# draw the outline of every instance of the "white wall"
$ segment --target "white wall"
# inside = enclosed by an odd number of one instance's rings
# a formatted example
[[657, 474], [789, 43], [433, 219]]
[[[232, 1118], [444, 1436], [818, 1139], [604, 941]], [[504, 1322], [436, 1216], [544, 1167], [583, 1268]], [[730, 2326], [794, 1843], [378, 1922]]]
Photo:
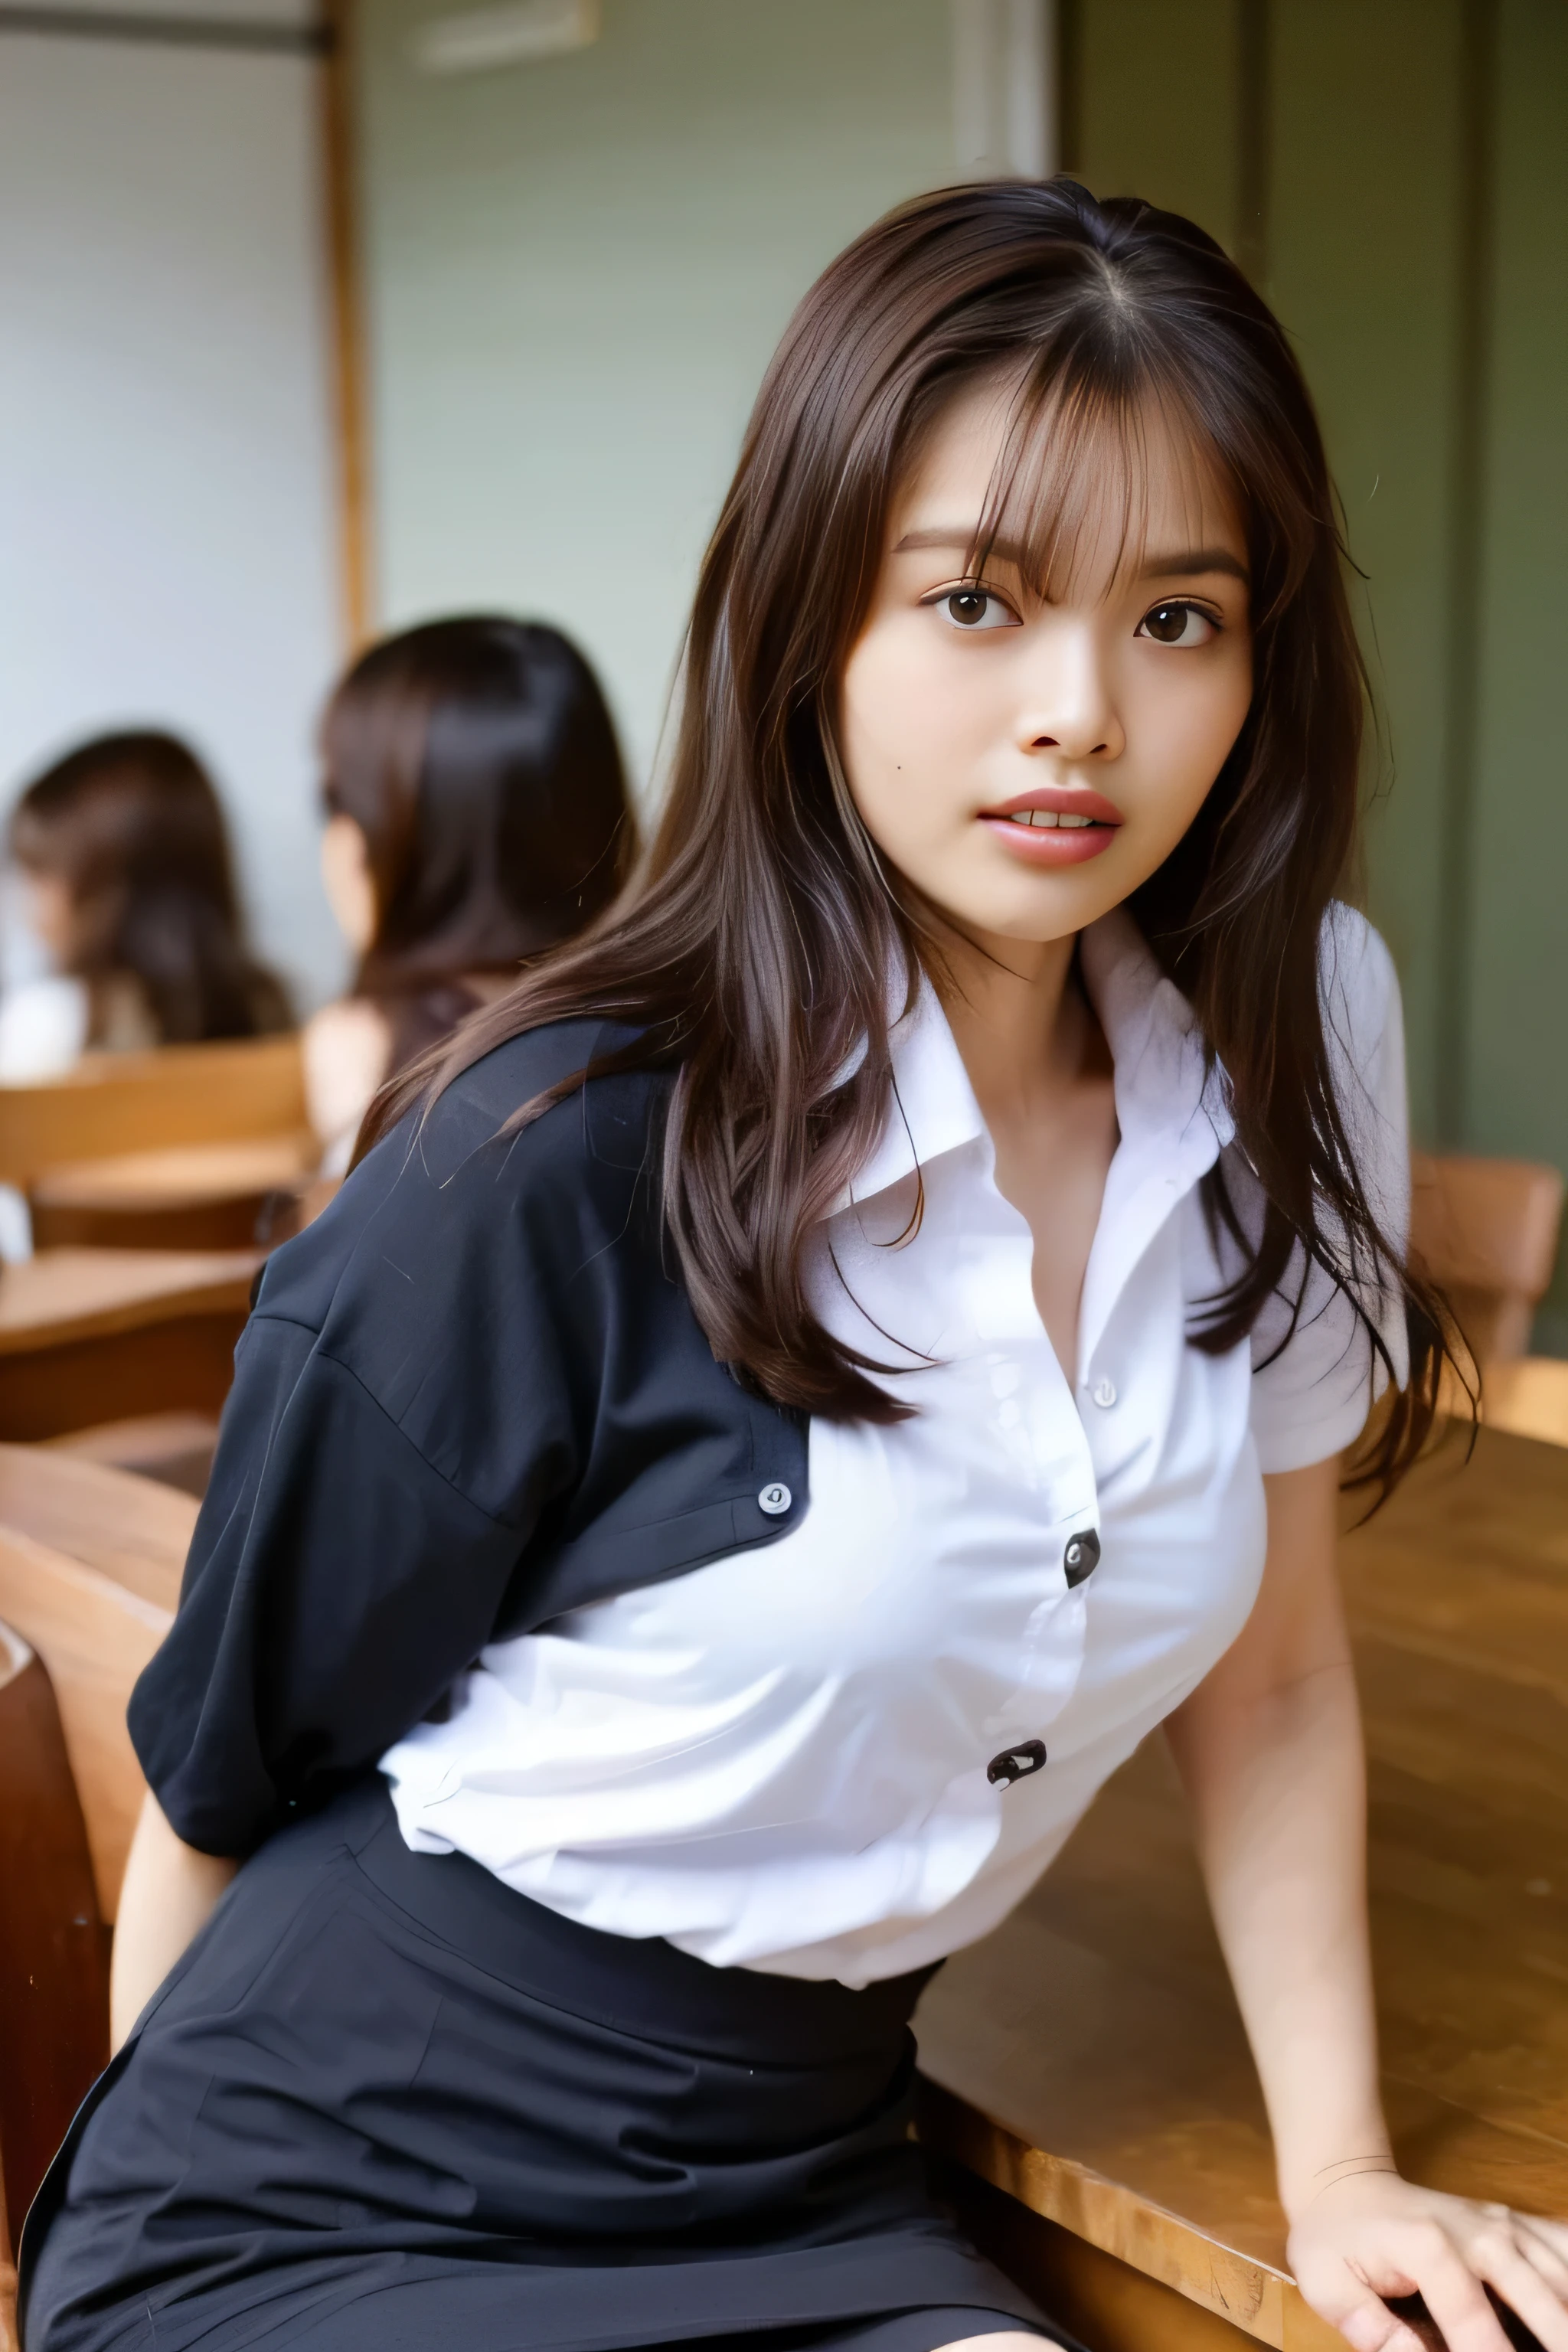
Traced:
[[635, 769], [647, 772], [695, 572], [763, 365], [795, 300], [837, 249], [898, 198], [954, 178], [953, 18], [942, 0], [604, 0], [602, 37], [578, 53], [461, 79], [421, 76], [411, 55], [417, 29], [452, 0], [361, 0], [363, 144], [382, 614], [391, 623], [485, 604], [557, 622], [575, 636], [605, 677]]
[[311, 999], [337, 983], [343, 959], [316, 879], [312, 717], [340, 655], [315, 64], [304, 58], [6, 35], [0, 49], [0, 796], [85, 733], [124, 723], [160, 723], [186, 735], [214, 763], [237, 835], [242, 877], [261, 947]]

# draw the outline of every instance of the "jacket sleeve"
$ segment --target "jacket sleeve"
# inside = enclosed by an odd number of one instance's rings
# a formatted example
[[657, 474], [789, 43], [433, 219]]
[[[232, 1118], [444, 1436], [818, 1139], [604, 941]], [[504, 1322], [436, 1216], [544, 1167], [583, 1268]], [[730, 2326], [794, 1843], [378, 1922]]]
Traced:
[[174, 1626], [134, 1688], [128, 1722], [149, 1782], [178, 1835], [205, 1852], [245, 1854], [289, 1816], [364, 1770], [439, 1699], [487, 1642], [541, 1521], [564, 1506], [578, 1469], [580, 1408], [563, 1328], [594, 1320], [569, 1279], [601, 1246], [578, 1188], [549, 1165], [571, 1136], [571, 1101], [517, 1139], [495, 1139], [508, 1105], [485, 1102], [482, 1090], [445, 1099], [420, 1137], [400, 1129], [356, 1171], [324, 1217], [272, 1259], [240, 1347], [209, 1488], [196, 1527]]

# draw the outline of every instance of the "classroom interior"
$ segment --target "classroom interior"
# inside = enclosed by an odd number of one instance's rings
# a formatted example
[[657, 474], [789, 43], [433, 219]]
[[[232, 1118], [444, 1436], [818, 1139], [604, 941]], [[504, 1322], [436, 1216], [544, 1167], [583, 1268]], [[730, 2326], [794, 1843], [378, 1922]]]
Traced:
[[[1568, 2212], [1568, 1251], [1561, 1244], [1568, 1140], [1568, 777], [1559, 709], [1556, 573], [1568, 530], [1568, 9], [1547, 0], [171, 0], [0, 7], [0, 304], [3, 313], [0, 793], [7, 805], [75, 744], [123, 729], [173, 731], [216, 782], [254, 948], [303, 1023], [353, 992], [354, 956], [321, 884], [321, 714], [344, 667], [381, 636], [453, 614], [508, 614], [565, 632], [601, 680], [640, 812], [652, 810], [687, 600], [761, 371], [794, 303], [832, 253], [890, 204], [958, 177], [1070, 171], [1100, 194], [1131, 191], [1194, 216], [1237, 257], [1295, 336], [1330, 441], [1374, 701], [1365, 903], [1398, 964], [1408, 1034], [1415, 1249], [1453, 1302], [1479, 1373], [1479, 1428], [1459, 1393], [1432, 1455], [1382, 1512], [1349, 1497], [1342, 1560], [1372, 1754], [1372, 1899], [1389, 2108], [1400, 2159], [1419, 2179], [1541, 2211]], [[79, 1051], [64, 1066], [0, 1084], [0, 2349], [11, 2346], [11, 2249], [28, 2200], [107, 2049], [107, 1967], [119, 1885], [143, 1784], [122, 1723], [129, 1688], [167, 1627], [256, 1272], [341, 1182], [296, 1024], [256, 1035]], [[999, 1932], [945, 1966], [921, 2007], [921, 2138], [970, 2233], [1100, 2352], [1326, 2352], [1338, 2342], [1290, 2281], [1259, 2093], [1205, 1905], [1172, 1769], [1155, 1739], [1114, 1780], [1052, 1873]], [[16, 867], [0, 883], [0, 1009], [46, 969]]]

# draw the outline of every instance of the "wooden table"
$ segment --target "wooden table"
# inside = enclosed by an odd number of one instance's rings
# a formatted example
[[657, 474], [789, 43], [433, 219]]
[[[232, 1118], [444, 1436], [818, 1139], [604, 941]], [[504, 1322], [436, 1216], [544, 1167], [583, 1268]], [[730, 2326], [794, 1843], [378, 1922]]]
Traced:
[[211, 1253], [59, 1249], [0, 1270], [0, 1440], [36, 1440], [128, 1416], [178, 1411], [216, 1413], [231, 1382], [233, 1349], [247, 1315], [250, 1286], [261, 1257], [255, 1252]]
[[36, 1181], [30, 1193], [35, 1244], [39, 1249], [69, 1246], [199, 1250], [241, 1249], [262, 1245], [293, 1229], [297, 1196], [319, 1158], [320, 1145], [309, 1129], [298, 1132], [138, 1151], [53, 1166]]
[[[1289, 2281], [1260, 2096], [1199, 1883], [1174, 1775], [1157, 1739], [1114, 1779], [1047, 1878], [999, 1932], [950, 1962], [924, 1998], [916, 2022], [929, 2094], [921, 2130], [945, 2162], [966, 2222], [1015, 2274], [1032, 2281], [1095, 2352], [1246, 2352], [1249, 2339], [1293, 2352], [1344, 2352], [1342, 2339], [1312, 2315]], [[1487, 1429], [1468, 1465], [1452, 1439], [1341, 1552], [1367, 1725], [1371, 1778], [1371, 1883], [1387, 2104], [1400, 2162], [1418, 2180], [1527, 2209], [1568, 2215], [1568, 1452]]]

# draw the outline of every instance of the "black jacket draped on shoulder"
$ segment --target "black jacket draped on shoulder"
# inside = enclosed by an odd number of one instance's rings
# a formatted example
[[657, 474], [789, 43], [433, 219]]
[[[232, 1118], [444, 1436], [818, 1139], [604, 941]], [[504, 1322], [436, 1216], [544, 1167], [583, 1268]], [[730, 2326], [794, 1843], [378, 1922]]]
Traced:
[[134, 1689], [129, 1725], [150, 1784], [180, 1836], [213, 1853], [247, 1853], [297, 1807], [315, 1803], [368, 1768], [442, 1696], [492, 1638], [532, 1631], [570, 1608], [665, 1578], [795, 1526], [806, 1505], [806, 1424], [748, 1393], [715, 1359], [692, 1313], [660, 1223], [657, 1180], [667, 1073], [598, 1076], [518, 1135], [499, 1132], [520, 1105], [624, 1037], [582, 1021], [534, 1031], [497, 1049], [370, 1153], [323, 1216], [270, 1260], [237, 1354], [237, 1372], [172, 1631]]

